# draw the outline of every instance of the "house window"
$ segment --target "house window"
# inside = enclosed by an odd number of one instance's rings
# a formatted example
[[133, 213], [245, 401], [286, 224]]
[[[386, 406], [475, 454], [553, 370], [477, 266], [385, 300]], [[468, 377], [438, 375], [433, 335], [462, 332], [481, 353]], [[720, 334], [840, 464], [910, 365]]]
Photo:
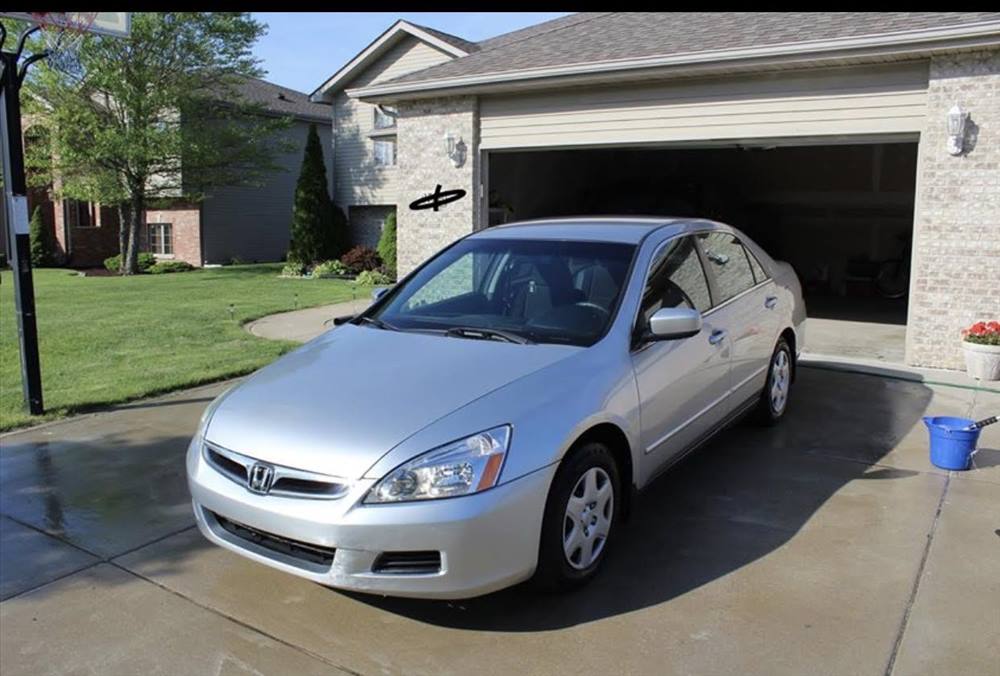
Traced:
[[396, 138], [387, 138], [385, 139], [377, 139], [373, 141], [374, 145], [374, 160], [376, 165], [387, 167], [396, 165]]
[[396, 124], [397, 112], [395, 109], [385, 106], [374, 106], [374, 129], [390, 129], [395, 128]]
[[150, 251], [154, 254], [159, 255], [173, 255], [172, 229], [172, 224], [168, 223], [149, 223], [148, 227]]
[[64, 220], [67, 227], [75, 228], [94, 227], [94, 221], [90, 202], [81, 201], [72, 199], [63, 199]]

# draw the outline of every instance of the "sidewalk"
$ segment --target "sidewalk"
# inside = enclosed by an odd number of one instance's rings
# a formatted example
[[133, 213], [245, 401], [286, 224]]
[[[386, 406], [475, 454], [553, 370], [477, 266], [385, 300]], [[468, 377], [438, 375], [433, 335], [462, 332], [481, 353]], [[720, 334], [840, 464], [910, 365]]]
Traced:
[[365, 309], [372, 302], [366, 297], [351, 301], [270, 315], [245, 324], [245, 329], [255, 336], [275, 340], [289, 340], [304, 343], [333, 327], [333, 319], [340, 316], [355, 314]]

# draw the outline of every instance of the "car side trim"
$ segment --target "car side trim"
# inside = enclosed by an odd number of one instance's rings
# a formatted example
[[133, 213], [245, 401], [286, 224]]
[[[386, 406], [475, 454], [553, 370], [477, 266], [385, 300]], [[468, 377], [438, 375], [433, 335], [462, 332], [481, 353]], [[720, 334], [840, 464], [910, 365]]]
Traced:
[[645, 449], [645, 453], [648, 454], [654, 451], [664, 443], [693, 423], [699, 418], [711, 410], [741, 388], [747, 383], [757, 377], [768, 368], [768, 365], [764, 365], [749, 376], [745, 378], [738, 384], [728, 389], [725, 393], [696, 413], [690, 418], [663, 436]]

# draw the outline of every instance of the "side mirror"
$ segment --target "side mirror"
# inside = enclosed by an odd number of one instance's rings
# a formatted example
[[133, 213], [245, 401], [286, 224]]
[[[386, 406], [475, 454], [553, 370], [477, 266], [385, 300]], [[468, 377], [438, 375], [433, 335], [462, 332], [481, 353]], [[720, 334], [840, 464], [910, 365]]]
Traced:
[[663, 308], [658, 311], [650, 318], [647, 337], [652, 340], [665, 340], [685, 338], [695, 335], [701, 331], [702, 325], [702, 316], [698, 310], [686, 308]]
[[372, 294], [372, 298], [373, 302], [378, 300], [390, 290], [390, 287], [383, 287], [379, 288], [373, 289]]

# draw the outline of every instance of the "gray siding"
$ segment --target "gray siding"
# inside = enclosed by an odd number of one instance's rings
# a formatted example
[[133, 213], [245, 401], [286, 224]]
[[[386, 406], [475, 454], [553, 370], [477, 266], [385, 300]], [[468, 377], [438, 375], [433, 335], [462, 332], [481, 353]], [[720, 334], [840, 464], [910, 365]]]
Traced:
[[[262, 187], [223, 187], [214, 189], [202, 205], [203, 255], [206, 263], [224, 263], [235, 257], [248, 261], [279, 261], [286, 255], [290, 237], [290, 226], [295, 188], [301, 167], [309, 123], [297, 120], [294, 125], [283, 133], [295, 146], [295, 150], [277, 157], [276, 162], [283, 170], [272, 174]], [[332, 169], [332, 160], [330, 151], [331, 133], [329, 126], [316, 122], [326, 163], [328, 180]]]
[[722, 139], [901, 133], [921, 131], [925, 122], [928, 66], [924, 63], [846, 69], [834, 68], [734, 78], [720, 78], [625, 87], [581, 88], [542, 93], [484, 97], [481, 102], [481, 147], [486, 149], [664, 142]]
[[[334, 109], [335, 201], [345, 209], [355, 205], [375, 205], [396, 204], [398, 200], [398, 167], [379, 167], [374, 164], [372, 142], [369, 133], [374, 129], [374, 105], [352, 99], [342, 90], [336, 94], [333, 104]], [[399, 42], [344, 87], [349, 88], [360, 87], [439, 64], [454, 57], [413, 37], [407, 37]]]

